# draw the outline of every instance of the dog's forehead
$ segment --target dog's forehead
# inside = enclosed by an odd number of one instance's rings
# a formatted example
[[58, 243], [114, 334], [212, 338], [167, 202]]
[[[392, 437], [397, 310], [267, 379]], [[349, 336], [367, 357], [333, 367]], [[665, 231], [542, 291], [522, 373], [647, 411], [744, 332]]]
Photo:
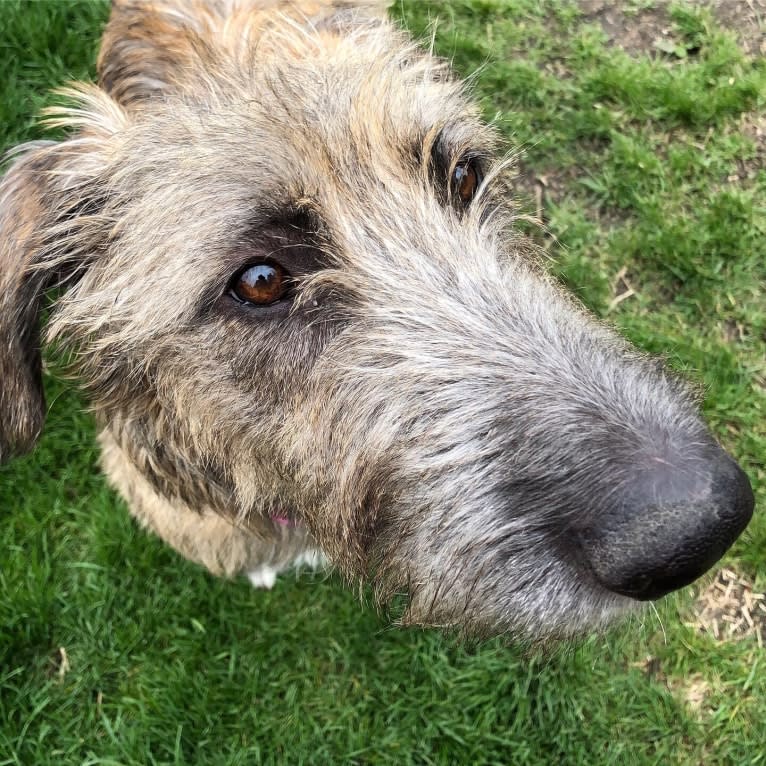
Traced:
[[331, 36], [314, 45], [307, 44], [287, 55], [263, 56], [244, 85], [246, 130], [253, 130], [253, 140], [268, 142], [277, 136], [288, 153], [292, 149], [297, 155], [293, 167], [310, 171], [313, 163], [327, 162], [337, 169], [358, 169], [363, 159], [380, 170], [389, 158], [395, 165], [403, 153], [406, 157], [436, 131], [456, 145], [485, 139], [477, 108], [462, 84], [454, 78], [443, 62], [410, 45], [405, 45], [391, 29], [364, 28], [349, 38]]
[[405, 45], [391, 29], [370, 27], [348, 38], [306, 39], [289, 30], [294, 49], [283, 55], [269, 53], [277, 44], [257, 48], [252, 68], [238, 61], [236, 69], [220, 70], [209, 64], [206, 73], [209, 89], [156, 103], [137, 123], [127, 146], [125, 181], [135, 188], [131, 174], [150, 165], [142, 188], [150, 190], [159, 183], [164, 194], [168, 187], [195, 188], [197, 204], [210, 204], [211, 195], [219, 204], [255, 197], [275, 202], [316, 195], [331, 188], [357, 185], [362, 176], [388, 175], [401, 178], [403, 170], [430, 158], [423, 155], [437, 140], [455, 155], [468, 150], [489, 155], [495, 138], [480, 119], [478, 107], [442, 62], [410, 45]]

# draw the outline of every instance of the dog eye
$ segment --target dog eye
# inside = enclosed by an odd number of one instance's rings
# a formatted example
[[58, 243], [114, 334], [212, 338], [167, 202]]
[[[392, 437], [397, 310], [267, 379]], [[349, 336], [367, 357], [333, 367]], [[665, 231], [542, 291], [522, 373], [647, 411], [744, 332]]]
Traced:
[[481, 175], [478, 163], [475, 159], [467, 159], [458, 163], [453, 170], [451, 180], [451, 192], [453, 196], [458, 199], [463, 206], [468, 206], [474, 197], [481, 183]]
[[239, 301], [259, 306], [266, 306], [277, 302], [284, 298], [290, 288], [290, 277], [286, 270], [276, 263], [265, 262], [249, 266], [237, 273], [232, 280], [229, 292]]

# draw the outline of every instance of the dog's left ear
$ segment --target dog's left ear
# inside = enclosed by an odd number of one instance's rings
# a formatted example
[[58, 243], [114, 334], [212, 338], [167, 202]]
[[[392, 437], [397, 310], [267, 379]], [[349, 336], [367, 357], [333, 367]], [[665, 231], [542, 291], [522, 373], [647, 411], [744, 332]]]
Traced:
[[75, 137], [60, 143], [38, 142], [16, 149], [9, 169], [0, 180], [0, 463], [31, 448], [39, 436], [45, 415], [45, 403], [42, 384], [39, 315], [46, 291], [55, 286], [65, 287], [77, 278], [99, 252], [98, 235], [99, 210], [103, 203], [103, 172], [109, 154], [108, 145], [117, 128], [114, 122], [120, 110], [100, 91], [85, 86], [68, 94], [80, 102], [80, 108], [50, 110], [49, 123], [77, 129]]
[[217, 67], [216, 57], [225, 51], [231, 53], [243, 46], [257, 46], [258, 35], [264, 32], [276, 15], [290, 17], [297, 23], [317, 28], [337, 17], [356, 18], [360, 21], [385, 18], [393, 0], [296, 0], [272, 5], [261, 0], [240, 0], [236, 3], [180, 0], [112, 0], [111, 13], [103, 34], [97, 64], [100, 86], [122, 106], [130, 108], [152, 99], [183, 91], [204, 79], [204, 69]]

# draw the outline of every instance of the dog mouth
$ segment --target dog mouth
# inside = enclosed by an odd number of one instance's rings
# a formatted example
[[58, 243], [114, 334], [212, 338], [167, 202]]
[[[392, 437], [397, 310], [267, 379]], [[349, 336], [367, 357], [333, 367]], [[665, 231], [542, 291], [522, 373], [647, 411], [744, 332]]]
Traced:
[[301, 526], [300, 522], [283, 512], [278, 514], [270, 514], [269, 518], [276, 527], [281, 528], [293, 528]]

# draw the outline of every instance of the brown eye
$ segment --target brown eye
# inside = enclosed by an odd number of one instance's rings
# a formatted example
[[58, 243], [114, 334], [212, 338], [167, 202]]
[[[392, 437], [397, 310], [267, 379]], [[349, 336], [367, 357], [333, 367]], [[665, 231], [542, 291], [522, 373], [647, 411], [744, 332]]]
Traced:
[[453, 195], [465, 206], [469, 205], [476, 193], [481, 181], [480, 173], [477, 161], [473, 159], [469, 159], [460, 162], [456, 165], [453, 171], [451, 181], [451, 190]]
[[242, 271], [233, 279], [230, 292], [240, 301], [260, 306], [270, 305], [282, 299], [288, 291], [290, 280], [288, 273], [278, 264], [266, 263], [260, 263], [251, 266]]

